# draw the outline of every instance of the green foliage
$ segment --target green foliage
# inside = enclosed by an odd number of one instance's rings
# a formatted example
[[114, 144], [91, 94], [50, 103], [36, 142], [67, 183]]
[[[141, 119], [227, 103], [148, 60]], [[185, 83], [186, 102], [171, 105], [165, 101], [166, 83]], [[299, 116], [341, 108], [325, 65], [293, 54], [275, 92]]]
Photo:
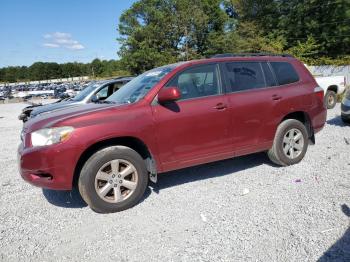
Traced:
[[124, 70], [120, 61], [112, 60], [102, 60], [96, 59], [89, 63], [85, 64], [76, 62], [72, 63], [67, 63], [61, 64], [53, 63], [37, 62], [28, 67], [24, 66], [20, 67], [8, 67], [0, 69], [0, 82], [14, 82], [38, 80], [58, 79], [65, 78], [75, 77], [80, 76], [103, 77], [113, 77], [125, 75], [129, 75], [130, 73]]
[[[312, 59], [316, 60], [321, 57], [327, 57], [335, 59], [349, 55], [350, 49], [350, 0], [303, 0], [231, 0], [232, 5], [236, 7], [237, 11], [240, 15], [240, 22], [252, 22], [259, 26], [264, 35], [271, 35], [277, 38], [282, 36], [285, 40], [285, 50], [291, 50], [294, 52], [308, 52], [307, 56], [302, 55], [302, 58]], [[301, 50], [304, 48], [310, 48], [310, 45], [317, 48], [313, 49], [312, 53], [308, 50]]]
[[289, 53], [293, 55], [304, 62], [305, 63], [309, 64], [313, 64], [314, 62], [313, 56], [314, 58], [319, 52], [320, 45], [318, 44], [317, 43], [313, 37], [309, 37], [306, 42], [303, 42], [297, 41], [296, 45], [288, 49]]
[[[119, 54], [122, 58], [122, 62], [131, 72], [138, 73], [157, 66], [181, 60], [200, 58], [215, 52], [219, 42], [225, 40], [224, 31], [228, 20], [230, 19], [226, 14], [225, 10], [220, 7], [222, 1], [218, 0], [140, 0], [132, 5], [132, 7], [124, 12], [120, 19], [119, 27], [121, 48]], [[220, 38], [222, 34], [224, 38]]]
[[343, 64], [349, 62], [350, 48], [350, 0], [304, 0], [201, 0], [139, 0], [123, 13], [120, 19], [119, 27], [121, 48], [119, 54], [125, 67], [132, 72], [139, 73], [157, 66], [178, 61], [206, 57], [219, 53], [233, 52], [237, 53], [246, 52], [291, 53], [306, 63], [313, 64]]

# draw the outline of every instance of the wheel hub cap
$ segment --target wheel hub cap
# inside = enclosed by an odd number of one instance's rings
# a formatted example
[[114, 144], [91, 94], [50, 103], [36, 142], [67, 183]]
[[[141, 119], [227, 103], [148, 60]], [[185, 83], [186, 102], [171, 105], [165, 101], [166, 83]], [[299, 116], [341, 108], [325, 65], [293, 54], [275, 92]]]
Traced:
[[108, 162], [101, 167], [98, 171], [95, 178], [95, 189], [98, 196], [105, 201], [111, 203], [116, 203], [121, 202], [125, 200], [131, 196], [134, 192], [136, 188], [138, 181], [138, 174], [135, 167], [128, 161], [120, 159], [116, 159]]
[[334, 102], [334, 98], [330, 96], [328, 99], [328, 103], [331, 104], [335, 103]]
[[293, 128], [286, 133], [283, 139], [283, 151], [286, 157], [293, 159], [297, 158], [302, 153], [304, 146], [304, 139], [302, 134], [300, 130], [295, 128]]

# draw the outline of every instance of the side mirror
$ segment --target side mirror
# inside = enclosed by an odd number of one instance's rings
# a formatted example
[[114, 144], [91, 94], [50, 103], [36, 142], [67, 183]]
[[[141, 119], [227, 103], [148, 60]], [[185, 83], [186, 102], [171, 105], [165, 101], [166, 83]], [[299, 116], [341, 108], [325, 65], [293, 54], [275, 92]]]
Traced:
[[168, 88], [163, 88], [159, 91], [158, 96], [158, 101], [160, 104], [168, 102], [172, 102], [177, 100], [181, 98], [181, 94], [180, 90], [176, 87], [166, 87]]

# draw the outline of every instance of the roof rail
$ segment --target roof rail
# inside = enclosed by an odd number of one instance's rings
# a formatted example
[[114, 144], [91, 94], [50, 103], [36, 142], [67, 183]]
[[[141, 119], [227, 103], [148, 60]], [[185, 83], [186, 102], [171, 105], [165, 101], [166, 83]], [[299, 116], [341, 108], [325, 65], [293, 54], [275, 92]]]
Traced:
[[217, 54], [211, 57], [212, 58], [217, 58], [234, 57], [251, 57], [267, 56], [284, 57], [295, 57], [289, 54], [282, 54], [264, 53], [240, 53], [242, 54], [236, 53], [225, 53], [223, 54]]

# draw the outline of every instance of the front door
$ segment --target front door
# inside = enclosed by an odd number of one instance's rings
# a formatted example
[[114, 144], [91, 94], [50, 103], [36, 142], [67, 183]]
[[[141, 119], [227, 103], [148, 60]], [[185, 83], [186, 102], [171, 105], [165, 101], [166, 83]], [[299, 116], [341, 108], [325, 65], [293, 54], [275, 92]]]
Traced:
[[158, 150], [164, 171], [202, 163], [220, 159], [220, 155], [232, 151], [229, 133], [229, 117], [227, 107], [227, 97], [222, 93], [221, 82], [219, 78], [217, 63], [205, 65], [195, 66], [178, 73], [164, 88], [177, 86], [180, 89], [182, 96], [180, 100], [164, 105], [157, 104], [152, 106], [153, 113], [156, 125], [156, 135]]

